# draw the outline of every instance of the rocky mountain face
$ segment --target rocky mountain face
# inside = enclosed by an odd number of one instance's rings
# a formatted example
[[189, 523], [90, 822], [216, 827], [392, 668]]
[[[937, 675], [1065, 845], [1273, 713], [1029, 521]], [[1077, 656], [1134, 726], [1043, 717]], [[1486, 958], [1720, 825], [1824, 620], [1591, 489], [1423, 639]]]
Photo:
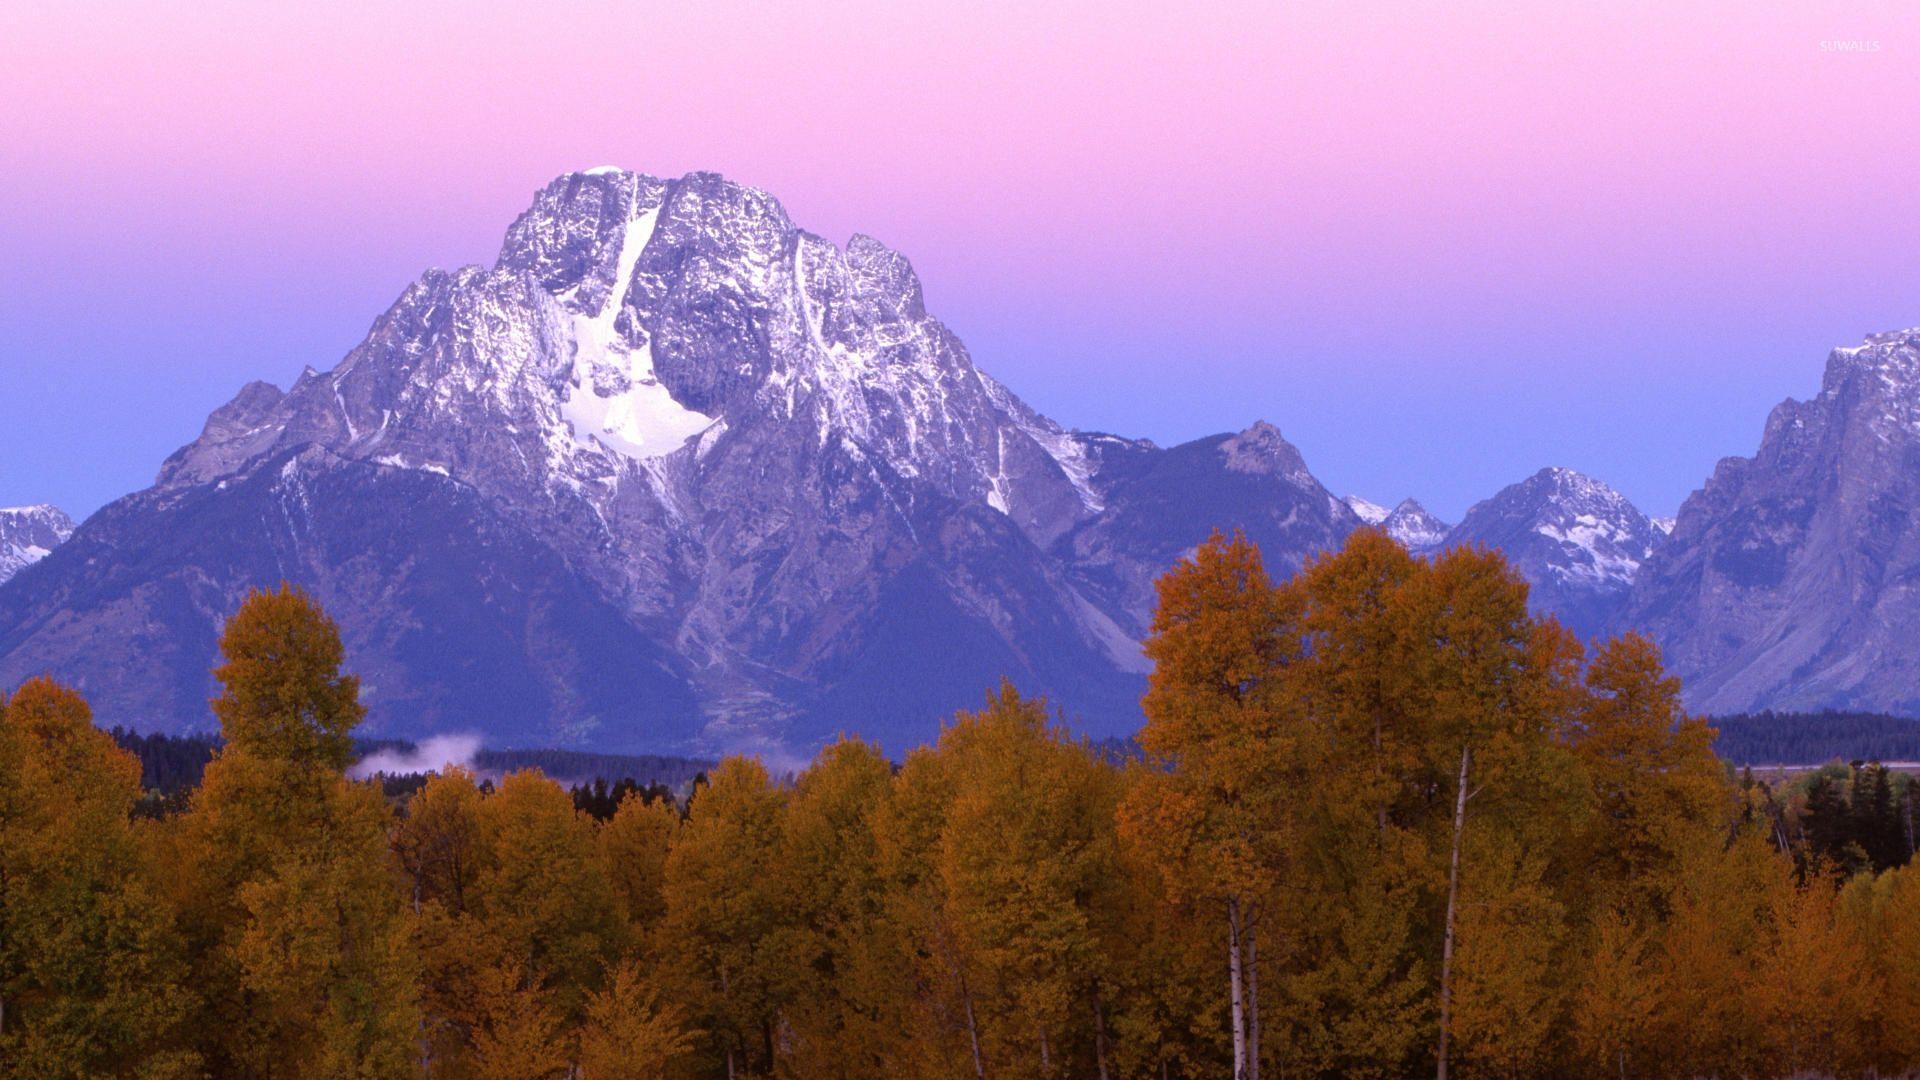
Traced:
[[42, 560], [71, 535], [75, 525], [64, 512], [49, 504], [22, 507], [0, 508], [0, 583], [4, 583], [25, 568]]
[[1565, 468], [1546, 468], [1474, 505], [1446, 537], [1445, 545], [1476, 544], [1501, 550], [1531, 584], [1530, 605], [1535, 611], [1552, 613], [1584, 639], [1606, 629], [1643, 564], [1663, 542], [1666, 534], [1622, 495], [1604, 483]]
[[1920, 704], [1920, 492], [1920, 329], [1871, 336], [1861, 345], [1831, 352], [1819, 395], [1807, 401], [1785, 401], [1770, 414], [1756, 455], [1722, 460], [1707, 483], [1682, 506], [1670, 539], [1644, 568], [1617, 622], [1647, 629], [1663, 646], [1670, 666], [1684, 678], [1690, 705], [1707, 712], [1834, 707], [1914, 714]]
[[973, 365], [963, 345], [928, 310], [908, 260], [867, 236], [840, 247], [797, 228], [770, 195], [702, 173], [671, 181], [599, 168], [554, 180], [509, 230], [495, 265], [423, 274], [334, 369], [306, 371], [288, 390], [254, 382], [210, 417], [201, 436], [166, 460], [155, 486], [103, 509], [35, 573], [0, 591], [0, 684], [47, 670], [82, 687], [103, 722], [178, 728], [204, 726], [216, 629], [250, 587], [288, 580], [310, 587], [340, 622], [378, 735], [476, 731], [491, 744], [665, 749], [802, 748], [843, 729], [899, 746], [931, 736], [939, 717], [974, 702], [1002, 674], [1053, 698], [1089, 730], [1123, 732], [1136, 726], [1153, 578], [1215, 528], [1246, 527], [1281, 572], [1340, 540], [1360, 521], [1312, 478], [1298, 452], [1268, 424], [1175, 447], [1061, 429]]

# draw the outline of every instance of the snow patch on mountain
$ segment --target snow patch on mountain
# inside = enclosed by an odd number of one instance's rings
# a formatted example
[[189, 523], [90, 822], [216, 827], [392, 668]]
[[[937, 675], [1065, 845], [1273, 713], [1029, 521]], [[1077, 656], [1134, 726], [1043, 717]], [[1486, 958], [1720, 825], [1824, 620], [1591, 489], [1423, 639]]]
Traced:
[[1632, 549], [1633, 532], [1618, 521], [1604, 520], [1595, 514], [1576, 514], [1571, 522], [1543, 522], [1534, 528], [1539, 535], [1577, 549], [1582, 557], [1551, 568], [1551, 572], [1563, 580], [1605, 584], [1630, 584], [1646, 553]]
[[628, 218], [621, 241], [613, 285], [597, 313], [574, 315], [574, 357], [561, 412], [581, 444], [597, 444], [636, 461], [672, 452], [711, 425], [715, 419], [679, 404], [655, 375], [650, 342], [640, 330], [641, 341], [635, 346], [617, 326], [639, 257], [651, 237], [660, 210], [656, 206]]
[[1647, 561], [1666, 538], [1641, 511], [1610, 486], [1567, 468], [1547, 468], [1473, 506], [1444, 542], [1449, 546], [1477, 544], [1500, 550], [1531, 584], [1530, 603], [1536, 611], [1551, 612], [1583, 636], [1601, 631]]

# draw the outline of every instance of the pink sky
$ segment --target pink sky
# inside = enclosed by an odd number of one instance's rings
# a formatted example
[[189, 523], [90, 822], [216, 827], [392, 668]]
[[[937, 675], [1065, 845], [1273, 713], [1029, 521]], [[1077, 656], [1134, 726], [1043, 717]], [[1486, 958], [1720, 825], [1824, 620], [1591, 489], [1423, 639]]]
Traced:
[[82, 510], [138, 485], [242, 381], [331, 365], [418, 270], [490, 259], [503, 228], [553, 174], [608, 163], [669, 176], [704, 167], [775, 192], [800, 224], [837, 240], [863, 230], [905, 251], [979, 363], [1064, 422], [1172, 441], [1267, 418], [1280, 425], [1329, 485], [1384, 501], [1416, 493], [1447, 514], [1544, 464], [1569, 464], [1613, 482], [1651, 511], [1670, 512], [1722, 454], [1749, 452], [1774, 401], [1814, 390], [1826, 347], [1920, 319], [1920, 4], [1219, 4], [872, 4], [11, 4], [0, 20], [0, 399], [30, 394], [44, 406], [0, 442], [0, 503], [61, 499]]

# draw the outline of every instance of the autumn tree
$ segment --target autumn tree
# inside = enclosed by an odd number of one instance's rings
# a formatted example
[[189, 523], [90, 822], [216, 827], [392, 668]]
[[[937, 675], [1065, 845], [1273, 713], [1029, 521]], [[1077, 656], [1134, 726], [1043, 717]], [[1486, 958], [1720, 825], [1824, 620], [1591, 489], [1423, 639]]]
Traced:
[[975, 994], [983, 1052], [995, 1075], [1096, 1075], [1109, 1069], [1108, 972], [1099, 948], [1101, 923], [1114, 918], [1118, 847], [1113, 825], [1118, 793], [1116, 778], [1049, 722], [1044, 700], [1023, 698], [1005, 682], [980, 712], [959, 714], [944, 730], [934, 752], [946, 760], [954, 781], [934, 859], [946, 915]]
[[1587, 694], [1581, 696], [1567, 733], [1591, 793], [1594, 812], [1578, 842], [1585, 849], [1583, 872], [1594, 901], [1662, 911], [1686, 857], [1699, 845], [1721, 843], [1735, 810], [1723, 766], [1711, 750], [1714, 731], [1701, 720], [1687, 716], [1680, 703], [1680, 681], [1664, 673], [1656, 645], [1636, 633], [1599, 644], [1584, 673]]
[[220, 643], [225, 662], [214, 672], [224, 689], [214, 704], [226, 740], [180, 826], [183, 867], [177, 882], [195, 962], [194, 983], [206, 993], [206, 1011], [196, 1025], [211, 1067], [230, 1075], [295, 1076], [402, 1073], [411, 1067], [417, 1030], [413, 962], [404, 894], [388, 850], [390, 813], [377, 787], [349, 782], [341, 772], [351, 756], [350, 733], [363, 716], [354, 677], [340, 673], [342, 648], [337, 630], [309, 595], [285, 585], [275, 592], [253, 592], [228, 623]]
[[825, 746], [796, 781], [785, 805], [773, 875], [785, 897], [781, 947], [785, 950], [791, 978], [785, 991], [792, 1037], [781, 1068], [790, 1076], [834, 1075], [850, 1079], [896, 1076], [913, 986], [905, 972], [909, 965], [906, 947], [888, 918], [875, 824], [891, 797], [892, 766], [876, 747], [859, 739], [841, 738]]
[[779, 836], [782, 796], [759, 761], [730, 756], [697, 788], [665, 864], [663, 887], [665, 910], [661, 933], [672, 946], [675, 991], [729, 1077], [765, 1074], [772, 1071], [787, 969], [777, 933], [782, 925], [783, 898], [772, 869]]
[[1176, 898], [1212, 906], [1219, 912], [1227, 973], [1226, 998], [1236, 1080], [1257, 1079], [1261, 1054], [1258, 942], [1262, 900], [1276, 884], [1292, 837], [1287, 796], [1304, 782], [1314, 745], [1292, 724], [1280, 669], [1301, 652], [1297, 619], [1268, 578], [1257, 549], [1239, 533], [1230, 539], [1216, 534], [1158, 581], [1159, 602], [1145, 652], [1155, 665], [1143, 703], [1147, 720], [1137, 739], [1162, 768], [1131, 788], [1121, 825], [1136, 844], [1152, 852]]
[[693, 1049], [695, 1033], [686, 1026], [683, 1011], [676, 1004], [660, 1002], [657, 990], [637, 962], [628, 961], [613, 969], [603, 989], [589, 996], [578, 1056], [579, 1080], [655, 1080], [676, 1063], [686, 1059]]
[[556, 1007], [569, 1022], [578, 1021], [587, 994], [603, 985], [603, 972], [624, 954], [628, 941], [615, 894], [598, 857], [592, 816], [576, 808], [564, 788], [533, 769], [508, 774], [477, 808], [481, 852], [470, 904], [493, 957], [509, 968], [523, 969], [554, 995]]
[[650, 799], [637, 790], [626, 795], [609, 818], [599, 828], [596, 839], [600, 863], [627, 926], [627, 935], [634, 944], [647, 941], [665, 913], [664, 888], [666, 859], [682, 822], [679, 811], [669, 799]]
[[78, 694], [44, 677], [25, 682], [0, 708], [0, 1078], [156, 1077], [193, 1075], [198, 1062], [183, 1044], [182, 1024], [189, 1002], [181, 971], [180, 943], [171, 928], [172, 912], [150, 884], [152, 848], [128, 820], [141, 788], [139, 762], [92, 725], [90, 709]]

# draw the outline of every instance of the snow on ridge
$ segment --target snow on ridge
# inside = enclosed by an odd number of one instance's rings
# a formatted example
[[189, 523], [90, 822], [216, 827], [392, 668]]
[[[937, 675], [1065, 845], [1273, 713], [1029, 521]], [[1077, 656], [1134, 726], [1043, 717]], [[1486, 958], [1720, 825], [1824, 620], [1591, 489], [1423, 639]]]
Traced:
[[[1086, 436], [1063, 428], [1055, 422], [1034, 412], [994, 378], [975, 367], [974, 373], [993, 405], [1023, 433], [1031, 439], [1055, 461], [1076, 491], [1083, 506], [1095, 514], [1105, 509], [1105, 503], [1091, 483], [1095, 465], [1086, 444], [1096, 438], [1111, 438], [1107, 436]], [[995, 506], [1004, 513], [1005, 507]], [[1004, 464], [1000, 468], [1004, 476]]]
[[1357, 495], [1349, 494], [1342, 500], [1362, 521], [1369, 525], [1380, 525], [1393, 513], [1387, 508]]
[[1093, 463], [1083, 442], [1072, 433], [1056, 426], [1049, 427], [1036, 424], [1020, 423], [1021, 428], [1041, 446], [1061, 468], [1087, 508], [1096, 513], [1104, 509], [1104, 503], [1092, 486]]

